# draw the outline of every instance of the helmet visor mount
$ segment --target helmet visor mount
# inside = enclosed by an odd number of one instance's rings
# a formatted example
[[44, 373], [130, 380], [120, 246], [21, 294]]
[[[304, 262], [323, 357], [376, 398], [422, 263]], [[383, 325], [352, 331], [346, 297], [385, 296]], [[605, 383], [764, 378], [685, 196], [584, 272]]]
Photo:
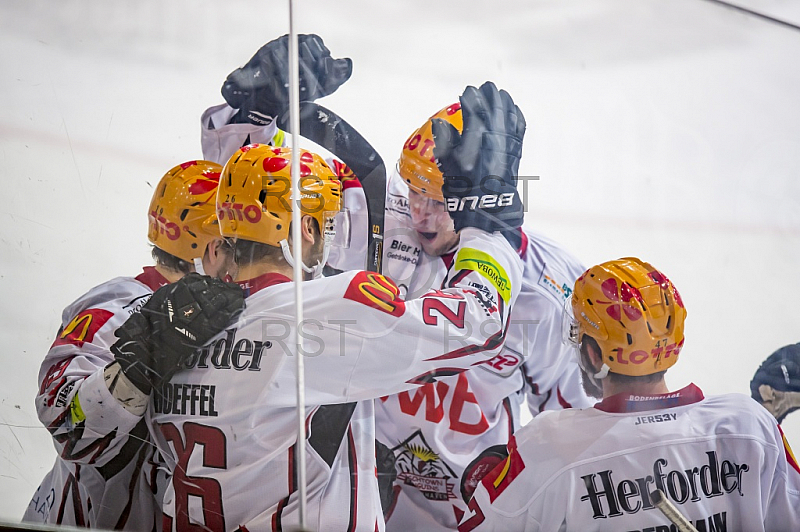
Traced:
[[323, 237], [327, 240], [330, 232], [330, 245], [338, 248], [349, 249], [351, 242], [351, 220], [350, 211], [344, 207], [341, 211], [335, 212], [326, 211], [325, 218], [327, 221], [332, 215], [331, 227], [327, 228], [328, 222], [323, 230]]
[[578, 321], [575, 319], [572, 304], [572, 296], [570, 296], [565, 300], [562, 315], [561, 338], [563, 344], [574, 348], [578, 350], [580, 349], [580, 329]]

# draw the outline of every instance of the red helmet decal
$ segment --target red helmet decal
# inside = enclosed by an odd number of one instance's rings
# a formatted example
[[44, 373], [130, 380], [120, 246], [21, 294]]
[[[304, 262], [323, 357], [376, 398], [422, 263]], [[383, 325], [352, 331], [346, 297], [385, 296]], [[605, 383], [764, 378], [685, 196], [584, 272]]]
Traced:
[[628, 304], [624, 304], [620, 305], [619, 302], [628, 303], [632, 298], [641, 302], [642, 298], [638, 290], [624, 282], [619, 289], [615, 278], [609, 278], [601, 284], [602, 293], [611, 301], [605, 301], [597, 300], [598, 303], [610, 305], [606, 309], [606, 313], [615, 320], [620, 321], [622, 311], [631, 321], [635, 321], [642, 317], [641, 311], [637, 308]]
[[284, 168], [289, 164], [289, 160], [281, 157], [271, 157], [264, 159], [262, 164], [264, 171], [272, 173], [276, 173]]
[[191, 184], [188, 189], [189, 193], [193, 195], [205, 195], [215, 190], [219, 183], [219, 173], [210, 173], [205, 175], [206, 179], [198, 179]]

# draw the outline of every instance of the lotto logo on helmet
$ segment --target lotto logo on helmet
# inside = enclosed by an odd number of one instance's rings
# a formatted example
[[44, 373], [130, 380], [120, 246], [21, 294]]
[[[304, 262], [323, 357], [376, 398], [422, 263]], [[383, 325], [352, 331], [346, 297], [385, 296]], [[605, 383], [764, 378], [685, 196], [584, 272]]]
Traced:
[[256, 223], [261, 220], [262, 212], [256, 205], [249, 205], [245, 206], [241, 203], [222, 202], [218, 204], [217, 213], [218, 219], [221, 221], [226, 219], [242, 221], [245, 220], [252, 223]]
[[176, 240], [180, 237], [181, 231], [180, 227], [173, 222], [167, 220], [163, 215], [159, 215], [157, 211], [153, 210], [150, 214], [151, 223], [153, 231], [159, 234], [166, 235], [169, 240]]
[[467, 196], [462, 198], [452, 197], [446, 198], [446, 204], [448, 212], [459, 212], [465, 209], [470, 210], [510, 206], [513, 204], [514, 193], [505, 193], [503, 194], [489, 194], [481, 196]]

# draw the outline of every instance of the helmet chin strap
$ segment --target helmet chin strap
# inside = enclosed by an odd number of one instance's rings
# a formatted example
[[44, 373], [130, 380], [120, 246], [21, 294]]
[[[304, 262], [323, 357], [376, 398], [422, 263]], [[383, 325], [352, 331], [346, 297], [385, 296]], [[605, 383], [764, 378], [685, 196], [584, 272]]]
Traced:
[[202, 260], [203, 259], [199, 257], [195, 257], [193, 260], [194, 267], [195, 271], [201, 275], [206, 275], [206, 273], [203, 266]]
[[595, 373], [593, 370], [586, 368], [582, 359], [582, 357], [579, 353], [578, 358], [579, 366], [583, 369], [585, 374], [590, 380], [595, 387], [602, 390], [602, 386], [599, 381], [607, 377], [611, 367], [604, 363], [599, 371]]
[[[323, 245], [323, 254], [322, 259], [317, 261], [317, 264], [312, 267], [307, 266], [305, 263], [301, 263], [301, 267], [304, 272], [311, 274], [313, 279], [316, 279], [322, 276], [323, 270], [329, 256], [331, 240], [326, 235]], [[294, 259], [286, 238], [279, 242], [285, 259], [290, 266], [294, 267]]]

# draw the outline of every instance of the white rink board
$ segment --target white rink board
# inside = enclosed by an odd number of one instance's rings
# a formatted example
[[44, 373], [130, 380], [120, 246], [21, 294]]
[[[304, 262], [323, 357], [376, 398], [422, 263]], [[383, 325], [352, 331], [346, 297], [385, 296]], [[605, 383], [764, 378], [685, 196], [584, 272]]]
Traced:
[[[707, 393], [749, 392], [748, 382], [761, 360], [781, 345], [800, 341], [800, 311], [793, 297], [800, 292], [800, 71], [800, 33], [699, 0], [555, 1], [342, 2], [298, 1], [300, 32], [321, 34], [335, 55], [354, 59], [354, 77], [335, 94], [321, 101], [357, 127], [392, 165], [409, 133], [434, 111], [455, 100], [465, 85], [491, 80], [510, 92], [529, 122], [521, 174], [541, 176], [530, 188], [526, 224], [561, 242], [587, 264], [635, 254], [661, 268], [679, 288], [688, 307], [687, 342], [681, 361], [667, 376], [672, 388], [694, 381]], [[153, 185], [173, 164], [200, 157], [199, 113], [222, 101], [218, 90], [228, 72], [244, 63], [261, 44], [288, 31], [286, 3], [229, 1], [64, 1], [6, 0], [0, 4], [0, 97], [0, 158], [6, 199], [0, 213], [0, 291], [2, 363], [0, 394], [0, 520], [18, 520], [55, 455], [48, 432], [38, 424], [33, 407], [38, 367], [55, 335], [63, 307], [91, 287], [118, 275], [135, 275], [149, 260], [146, 211]], [[750, 5], [800, 24], [800, 4], [787, 0], [751, 0]], [[790, 441], [800, 447], [800, 413], [783, 424]]]

